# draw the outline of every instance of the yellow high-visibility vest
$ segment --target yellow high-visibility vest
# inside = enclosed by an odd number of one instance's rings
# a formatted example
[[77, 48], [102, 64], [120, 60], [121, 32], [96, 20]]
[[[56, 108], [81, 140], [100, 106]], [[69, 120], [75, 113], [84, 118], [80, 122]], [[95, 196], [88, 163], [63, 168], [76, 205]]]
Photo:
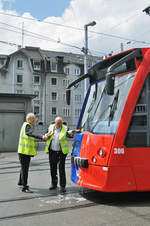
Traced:
[[25, 132], [26, 125], [29, 124], [31, 126], [28, 122], [24, 122], [21, 129], [20, 134], [19, 142], [18, 147], [18, 153], [24, 154], [26, 155], [35, 156], [36, 154], [36, 145], [35, 138], [33, 137], [27, 136]]
[[[64, 153], [62, 154], [68, 154], [69, 152], [68, 142], [66, 138], [67, 127], [64, 125], [63, 124], [59, 135], [59, 140], [62, 152]], [[49, 137], [48, 141], [47, 139], [45, 150], [47, 154], [49, 151], [48, 149], [51, 142], [54, 138], [53, 134], [51, 137]], [[51, 124], [48, 129], [49, 132], [54, 132], [54, 130], [55, 124]]]

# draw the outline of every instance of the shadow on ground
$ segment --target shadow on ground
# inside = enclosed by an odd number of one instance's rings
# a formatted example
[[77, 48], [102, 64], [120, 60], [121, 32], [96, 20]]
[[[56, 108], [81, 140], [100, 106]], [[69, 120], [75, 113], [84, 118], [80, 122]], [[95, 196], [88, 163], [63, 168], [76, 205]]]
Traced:
[[87, 191], [82, 190], [80, 193], [81, 196], [88, 200], [93, 202], [97, 204], [102, 204], [120, 206], [150, 206], [150, 192], [130, 192], [112, 193], [108, 193], [96, 191], [90, 190], [85, 190]]

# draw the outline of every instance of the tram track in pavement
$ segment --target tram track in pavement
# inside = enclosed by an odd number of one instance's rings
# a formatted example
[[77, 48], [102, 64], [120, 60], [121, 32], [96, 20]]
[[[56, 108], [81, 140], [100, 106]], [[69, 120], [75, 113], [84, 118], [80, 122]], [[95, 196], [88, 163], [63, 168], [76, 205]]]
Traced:
[[[73, 202], [72, 205], [68, 204], [68, 206], [60, 207], [58, 204], [58, 208], [52, 208], [52, 207], [46, 210], [40, 210], [30, 211], [25, 213], [21, 213], [4, 216], [0, 216], [0, 222], [2, 221], [16, 219], [28, 217], [40, 215], [51, 214], [62, 212], [70, 211], [75, 210], [86, 208], [98, 205], [100, 204], [85, 199], [83, 204], [80, 203], [80, 204]], [[0, 200], [0, 209], [2, 204], [6, 203], [9, 205], [13, 202], [17, 202], [26, 201], [34, 199], [47, 198], [52, 197], [57, 199], [59, 194], [59, 193], [56, 192], [51, 194], [45, 195], [40, 195], [24, 197], [20, 197], [12, 199], [8, 199]], [[73, 189], [69, 191], [67, 191], [64, 195], [60, 195], [62, 199], [62, 203], [64, 198], [68, 196], [69, 194], [71, 198], [73, 194], [79, 194], [79, 197], [83, 192], [86, 193], [93, 192], [93, 191], [85, 189], [84, 191], [79, 189]]]
[[[90, 200], [86, 200], [82, 195], [84, 193], [89, 193], [93, 191], [86, 189], [85, 189], [78, 187], [68, 187], [67, 186], [66, 193], [62, 196], [57, 189], [56, 193], [55, 191], [50, 192], [46, 194], [38, 193], [42, 191], [37, 189], [32, 195], [25, 194], [25, 196], [18, 197], [12, 198], [14, 197], [7, 198], [6, 196], [4, 199], [0, 199], [0, 208], [2, 211], [0, 217], [0, 222], [1, 222], [13, 219], [19, 219], [28, 217], [41, 215], [50, 214], [75, 210], [82, 209], [98, 205], [100, 204], [94, 202]], [[4, 171], [0, 173], [0, 174], [4, 174], [8, 175], [14, 173], [18, 173], [18, 170], [19, 166], [16, 161], [12, 161], [11, 164], [6, 163], [3, 165], [2, 163], [0, 168], [4, 170]], [[40, 168], [40, 171], [48, 170], [47, 165], [49, 164], [47, 160], [42, 163], [38, 160], [31, 165], [33, 168], [30, 169], [30, 171], [39, 171], [39, 169], [35, 169], [35, 167], [40, 165], [41, 167], [45, 164], [46, 168]], [[51, 201], [54, 202], [59, 200], [61, 196], [61, 205], [53, 204], [54, 203], [46, 204]], [[24, 206], [29, 206], [33, 203], [34, 208], [29, 210], [23, 208], [24, 204], [26, 205]], [[70, 168], [70, 158], [67, 158], [66, 164], [66, 168]], [[84, 199], [80, 203], [76, 200], [79, 199]], [[40, 209], [39, 205], [44, 205]], [[31, 188], [34, 192], [34, 188], [31, 187]], [[8, 209], [5, 213], [5, 208]], [[44, 209], [46, 205], [47, 209]], [[18, 212], [17, 213], [17, 209], [14, 208], [18, 208]]]
[[[106, 206], [113, 205], [120, 206], [122, 202], [122, 199], [120, 202], [120, 198], [118, 199], [116, 195], [112, 195], [99, 192], [92, 190], [91, 190], [84, 188], [72, 187], [71, 186], [70, 191], [68, 187], [68, 191], [63, 195], [60, 195], [59, 192], [54, 192], [50, 194], [46, 195], [35, 195], [23, 197], [20, 197], [12, 199], [8, 199], [0, 200], [0, 209], [2, 204], [6, 203], [10, 205], [14, 202], [18, 203], [19, 201], [22, 206], [22, 202], [32, 200], [30, 201], [37, 199], [36, 201], [43, 201], [43, 205], [47, 205], [47, 209], [39, 210], [38, 211], [38, 207], [35, 211], [31, 211], [15, 214], [10, 214], [6, 216], [0, 216], [0, 222], [9, 220], [25, 218], [34, 216], [52, 214], [64, 212], [69, 211], [73, 211], [81, 209], [93, 207], [103, 205], [108, 205]], [[55, 201], [61, 197], [61, 203], [65, 202], [63, 206], [58, 204], [59, 205], [55, 204], [53, 207], [53, 201]], [[82, 203], [77, 202], [74, 198], [75, 197], [81, 199], [83, 198]], [[69, 196], [71, 200], [71, 204], [69, 203], [65, 197], [67, 197]], [[51, 198], [53, 199], [49, 199], [48, 204], [46, 198]], [[73, 196], [73, 194], [77, 194], [77, 196]], [[30, 202], [29, 204], [26, 205], [30, 205]], [[124, 204], [124, 199], [123, 202]], [[52, 200], [52, 205], [51, 203]]]
[[[14, 160], [13, 165], [14, 163], [18, 165], [13, 166], [9, 166], [1, 167], [0, 165], [0, 170], [4, 171], [2, 172], [0, 172], [0, 175], [5, 175], [6, 173], [6, 175], [18, 173], [20, 170], [20, 163], [15, 161]], [[39, 171], [45, 171], [49, 170], [49, 162], [47, 161], [43, 162], [31, 162], [30, 171], [30, 172]], [[68, 168], [70, 168], [71, 160], [69, 157], [66, 162], [66, 167], [65, 165], [66, 170]], [[40, 167], [45, 166], [43, 167], [48, 166], [48, 168], [38, 169], [34, 169], [32, 168], [37, 166], [42, 166]], [[11, 171], [14, 170], [17, 169], [16, 171]]]
[[[50, 194], [46, 195], [42, 195], [23, 197], [12, 199], [10, 199], [0, 200], [0, 207], [1, 209], [1, 204], [6, 203], [10, 204], [14, 202], [28, 201], [32, 199], [36, 199], [41, 202], [43, 201], [43, 205], [46, 205], [46, 209], [39, 210], [38, 208], [32, 211], [33, 210], [27, 211], [28, 212], [22, 210], [22, 213], [19, 213], [9, 214], [6, 216], [0, 216], [0, 222], [23, 218], [34, 217], [41, 215], [42, 216], [49, 214], [61, 213], [69, 211], [83, 210], [84, 209], [94, 207], [98, 207], [102, 205], [111, 206], [115, 206], [121, 208], [134, 206], [137, 201], [135, 203], [135, 200], [137, 196], [138, 195], [134, 193], [130, 194], [129, 193], [119, 194], [113, 194], [103, 193], [87, 189], [79, 188], [71, 188], [73, 189], [65, 193], [65, 195], [61, 195], [61, 203], [62, 205], [57, 204], [53, 205], [53, 201], [55, 201], [59, 198], [57, 192]], [[85, 199], [80, 202], [80, 203], [76, 201], [73, 198], [73, 194], [77, 194], [78, 193], [79, 194], [78, 198], [82, 197]], [[140, 195], [139, 206], [141, 206], [140, 202], [145, 203], [147, 199], [146, 197], [144, 200], [143, 194], [141, 198], [141, 192]], [[68, 194], [71, 199], [72, 196], [71, 205], [65, 198]], [[47, 204], [47, 199], [45, 201], [44, 198], [49, 198], [49, 197], [54, 198], [52, 201], [50, 198], [48, 203]], [[25, 203], [30, 206], [30, 203]]]
[[89, 202], [91, 203], [81, 204], [74, 206], [73, 205], [68, 207], [58, 208], [48, 210], [38, 211], [31, 212], [27, 213], [12, 215], [1, 217], [0, 216], [0, 221], [9, 220], [28, 217], [39, 215], [51, 214], [56, 213], [64, 212], [74, 210], [86, 208], [91, 207], [98, 205], [99, 204], [95, 203]]
[[[34, 195], [30, 196], [22, 197], [7, 199], [0, 199], [0, 204], [2, 203], [6, 203], [20, 201], [33, 199], [44, 198], [50, 197], [54, 197], [60, 194], [58, 193], [60, 192], [52, 192], [51, 194], [45, 195]], [[65, 195], [71, 194], [75, 194], [79, 193], [80, 194], [84, 192], [94, 192], [90, 190], [91, 191], [89, 191], [86, 189], [85, 188], [83, 192], [83, 188], [82, 191], [78, 188], [73, 190], [67, 191], [66, 190]]]

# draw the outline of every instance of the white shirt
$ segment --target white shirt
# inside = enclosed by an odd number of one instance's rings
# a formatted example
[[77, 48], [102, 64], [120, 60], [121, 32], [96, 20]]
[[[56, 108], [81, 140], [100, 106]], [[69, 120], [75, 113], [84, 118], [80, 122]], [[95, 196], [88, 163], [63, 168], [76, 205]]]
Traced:
[[54, 132], [54, 138], [51, 143], [51, 149], [54, 151], [61, 151], [61, 149], [59, 141], [59, 136], [61, 129], [62, 128], [56, 129], [55, 127]]

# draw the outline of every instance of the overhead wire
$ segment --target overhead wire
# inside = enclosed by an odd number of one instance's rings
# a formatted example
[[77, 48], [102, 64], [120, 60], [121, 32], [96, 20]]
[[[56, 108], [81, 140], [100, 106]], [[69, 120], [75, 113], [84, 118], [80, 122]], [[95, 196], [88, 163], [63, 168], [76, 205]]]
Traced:
[[[66, 28], [78, 30], [82, 31], [84, 30], [83, 28], [79, 28], [68, 25], [65, 25], [57, 23], [52, 22], [42, 21], [38, 19], [30, 18], [16, 15], [5, 13], [0, 12], [0, 14], [10, 16], [12, 16], [24, 19], [36, 21], [44, 23], [53, 25], [58, 26], [64, 27]], [[145, 41], [141, 40], [137, 40], [129, 38], [128, 38], [121, 36], [112, 34], [108, 34], [103, 32], [98, 32], [91, 30], [88, 32], [92, 33], [105, 36], [108, 37], [115, 38], [123, 40], [131, 41], [135, 41], [139, 43], [141, 43], [150, 44], [150, 42]]]
[[[42, 40], [47, 41], [55, 42], [56, 43], [66, 46], [78, 49], [78, 50], [82, 51], [82, 48], [79, 47], [74, 45], [63, 42], [62, 41], [53, 39], [37, 33], [31, 32], [27, 30], [24, 30], [25, 34], [25, 35]], [[65, 25], [57, 23], [45, 21], [40, 21], [42, 20], [26, 17], [17, 15], [6, 13], [0, 12], [0, 14], [8, 16], [12, 16], [17, 17], [23, 19], [31, 20], [37, 22], [39, 22], [51, 25], [59, 26], [80, 31], [84, 31], [84, 29], [83, 28], [79, 28], [68, 25]], [[115, 38], [130, 42], [146, 44], [150, 44], [150, 42], [145, 41], [143, 40], [139, 40], [128, 38], [121, 36], [112, 34], [108, 34], [103, 32], [99, 32], [91, 30], [87, 32], [93, 33], [99, 35], [101, 35], [105, 37]], [[131, 16], [123, 22], [118, 24], [113, 27], [112, 28], [112, 29], [119, 26], [127, 21], [129, 21], [130, 18], [133, 18], [133, 16]], [[16, 27], [12, 25], [7, 24], [2, 22], [0, 22], [1, 24], [21, 30], [21, 28]], [[98, 52], [101, 54], [105, 54], [105, 55], [107, 54], [99, 50], [92, 50], [92, 49], [90, 51]], [[4, 29], [6, 30], [12, 31], [13, 32], [17, 32], [9, 29]], [[16, 33], [20, 33], [22, 32], [18, 32]], [[2, 29], [3, 29], [5, 28], [1, 28]]]
[[[39, 39], [47, 41], [50, 41], [56, 43], [60, 43], [62, 45], [75, 48], [80, 50], [83, 49], [79, 47], [74, 45], [59, 41], [45, 36], [40, 34], [29, 31], [25, 29], [24, 30], [24, 34], [25, 32], [26, 36], [28, 36]], [[21, 34], [22, 32], [21, 33], [21, 28], [15, 27], [17, 26], [10, 25], [6, 23], [2, 22], [0, 22], [0, 24], [10, 27], [14, 28], [18, 30], [20, 31], [17, 31], [6, 28], [0, 27], [2, 29], [17, 33]]]
[[[113, 30], [119, 27], [128, 22], [132, 19], [134, 19], [142, 15], [140, 14], [138, 14], [137, 12], [135, 13], [131, 16], [129, 17], [124, 19], [124, 20], [117, 24], [109, 28], [109, 31]], [[101, 43], [103, 41], [105, 36], [104, 36], [102, 37], [101, 38]], [[137, 10], [138, 12], [141, 10]], [[105, 28], [104, 33], [106, 30]]]
[[31, 18], [17, 15], [11, 14], [0, 12], [0, 14], [10, 16], [17, 17], [22, 19], [31, 20], [37, 22], [46, 23], [44, 24], [49, 24], [57, 26], [59, 26], [71, 29], [80, 30], [81, 30], [81, 31], [85, 29], [74, 27], [69, 25], [65, 25], [53, 22], [42, 21], [42, 20]]
[[[137, 13], [135, 13], [126, 19], [122, 21], [114, 26], [110, 27], [109, 30], [111, 30], [117, 28], [125, 23], [129, 22], [131, 19], [136, 19], [137, 21], [137, 17], [141, 16], [142, 14], [140, 13], [139, 15], [139, 12], [142, 12], [142, 9], [139, 9], [135, 12]], [[134, 40], [126, 40], [128, 41], [124, 44], [131, 44], [140, 43], [146, 45], [150, 43], [146, 41], [133, 39]], [[140, 33], [142, 34], [136, 35], [136, 37], [139, 37], [144, 34], [149, 32], [150, 30], [149, 30], [145, 32]], [[115, 52], [121, 49], [116, 49], [111, 52]], [[104, 37], [102, 37], [101, 39], [101, 43], [103, 41]]]
[[[129, 17], [124, 19], [124, 20], [117, 24], [109, 28], [109, 30], [115, 29], [115, 28], [119, 27], [119, 26], [124, 24], [125, 23], [126, 23], [133, 18], [134, 20], [136, 16], [136, 18], [142, 15], [140, 14], [138, 14], [137, 12], [135, 13]], [[140, 10], [136, 10], [139, 12], [140, 12]]]

